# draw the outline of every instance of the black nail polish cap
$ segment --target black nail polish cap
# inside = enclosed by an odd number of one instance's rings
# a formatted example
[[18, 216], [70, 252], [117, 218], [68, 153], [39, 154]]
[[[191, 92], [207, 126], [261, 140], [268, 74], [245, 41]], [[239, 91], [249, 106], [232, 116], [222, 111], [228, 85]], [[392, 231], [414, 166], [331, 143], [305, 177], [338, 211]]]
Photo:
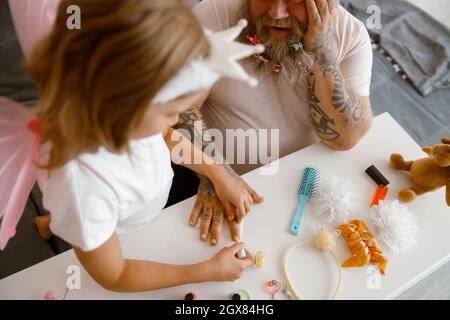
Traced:
[[390, 183], [377, 168], [373, 165], [368, 168], [367, 168], [365, 172], [373, 179], [373, 181], [379, 185], [387, 186]]

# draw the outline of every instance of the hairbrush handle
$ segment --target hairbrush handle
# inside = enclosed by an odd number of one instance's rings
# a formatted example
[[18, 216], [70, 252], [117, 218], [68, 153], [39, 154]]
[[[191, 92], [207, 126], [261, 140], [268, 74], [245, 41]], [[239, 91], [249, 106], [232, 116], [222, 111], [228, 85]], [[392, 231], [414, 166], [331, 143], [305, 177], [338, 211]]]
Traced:
[[309, 199], [308, 197], [304, 195], [300, 195], [298, 203], [295, 214], [293, 218], [289, 232], [293, 235], [298, 235], [300, 230], [300, 226], [304, 212], [305, 206]]

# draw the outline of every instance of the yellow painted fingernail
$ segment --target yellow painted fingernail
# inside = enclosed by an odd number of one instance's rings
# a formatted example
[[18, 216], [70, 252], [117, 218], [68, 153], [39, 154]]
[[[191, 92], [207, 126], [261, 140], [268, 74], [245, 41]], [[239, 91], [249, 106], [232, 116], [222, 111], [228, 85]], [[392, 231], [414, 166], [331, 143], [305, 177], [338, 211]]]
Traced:
[[216, 239], [211, 239], [211, 243], [212, 245], [216, 245], [217, 243]]
[[233, 239], [234, 240], [232, 241], [239, 242], [239, 237], [238, 236], [234, 236]]
[[189, 222], [190, 226], [194, 226], [194, 221], [190, 220], [192, 221]]
[[206, 234], [202, 233], [201, 235], [201, 239], [204, 240], [206, 240]]
[[230, 215], [228, 217], [229, 220], [233, 220], [234, 218], [234, 216]]

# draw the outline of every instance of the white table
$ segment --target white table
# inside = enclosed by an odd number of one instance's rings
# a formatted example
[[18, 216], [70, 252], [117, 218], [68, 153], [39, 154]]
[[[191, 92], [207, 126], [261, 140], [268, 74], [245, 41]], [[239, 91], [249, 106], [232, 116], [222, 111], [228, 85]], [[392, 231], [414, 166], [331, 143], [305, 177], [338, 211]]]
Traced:
[[[215, 282], [195, 284], [143, 293], [123, 294], [109, 292], [98, 286], [82, 269], [81, 274], [81, 290], [70, 290], [67, 299], [182, 299], [187, 292], [195, 291], [200, 299], [228, 299], [229, 294], [241, 288], [250, 292], [253, 298], [262, 299], [270, 298], [263, 289], [264, 282], [273, 279], [282, 279], [281, 261], [285, 248], [300, 239], [312, 240], [318, 221], [311, 208], [307, 206], [300, 236], [294, 237], [287, 232], [297, 203], [296, 191], [304, 166], [308, 164], [316, 164], [324, 174], [331, 174], [350, 179], [360, 191], [362, 208], [355, 216], [369, 222], [368, 207], [376, 187], [374, 183], [363, 171], [374, 163], [391, 182], [388, 199], [394, 199], [399, 190], [410, 184], [408, 174], [391, 169], [388, 164], [390, 154], [397, 151], [408, 159], [417, 159], [425, 155], [420, 148], [387, 113], [376, 118], [370, 131], [353, 150], [345, 152], [336, 152], [321, 144], [314, 145], [279, 160], [279, 173], [274, 176], [262, 176], [259, 169], [243, 176], [258, 192], [265, 196], [265, 203], [255, 207], [245, 221], [244, 240], [251, 251], [263, 250], [266, 254], [266, 265], [261, 269], [249, 268], [240, 280], [233, 282]], [[434, 193], [419, 197], [409, 208], [415, 213], [420, 227], [417, 244], [412, 252], [395, 255], [381, 242], [385, 254], [390, 258], [386, 276], [382, 276], [379, 289], [369, 289], [366, 283], [371, 276], [366, 268], [343, 269], [343, 285], [338, 299], [386, 299], [393, 298], [416, 283], [450, 259], [450, 211], [444, 200], [444, 189]], [[188, 216], [194, 202], [192, 198], [166, 209], [152, 224], [121, 238], [124, 254], [128, 258], [153, 260], [170, 263], [186, 264], [209, 258], [220, 249], [198, 240], [198, 231], [187, 226]], [[67, 276], [66, 269], [71, 265], [79, 265], [74, 254], [71, 250], [0, 281], [0, 299], [42, 299], [43, 293], [50, 289], [60, 296], [64, 293]], [[288, 267], [300, 294], [305, 298], [327, 299], [338, 276], [329, 258], [311, 247], [305, 246], [293, 253]], [[341, 262], [351, 255], [343, 239], [339, 239], [336, 253]], [[225, 225], [221, 246], [230, 242], [229, 231]]]

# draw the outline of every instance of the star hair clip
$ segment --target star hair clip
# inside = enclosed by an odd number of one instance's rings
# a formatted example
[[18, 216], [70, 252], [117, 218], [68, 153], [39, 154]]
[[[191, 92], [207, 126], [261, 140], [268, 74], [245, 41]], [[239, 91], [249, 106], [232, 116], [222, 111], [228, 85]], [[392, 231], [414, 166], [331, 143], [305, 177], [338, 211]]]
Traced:
[[[246, 35], [246, 39], [250, 41], [253, 45], [258, 46], [256, 45], [261, 45], [261, 41], [258, 38], [256, 34], [252, 36], [250, 35]], [[260, 53], [257, 53], [252, 56], [262, 61], [265, 65], [266, 64], [270, 63], [270, 60], [265, 57]], [[280, 64], [273, 64], [273, 69], [272, 69], [274, 73], [281, 73], [283, 69], [282, 65]]]

